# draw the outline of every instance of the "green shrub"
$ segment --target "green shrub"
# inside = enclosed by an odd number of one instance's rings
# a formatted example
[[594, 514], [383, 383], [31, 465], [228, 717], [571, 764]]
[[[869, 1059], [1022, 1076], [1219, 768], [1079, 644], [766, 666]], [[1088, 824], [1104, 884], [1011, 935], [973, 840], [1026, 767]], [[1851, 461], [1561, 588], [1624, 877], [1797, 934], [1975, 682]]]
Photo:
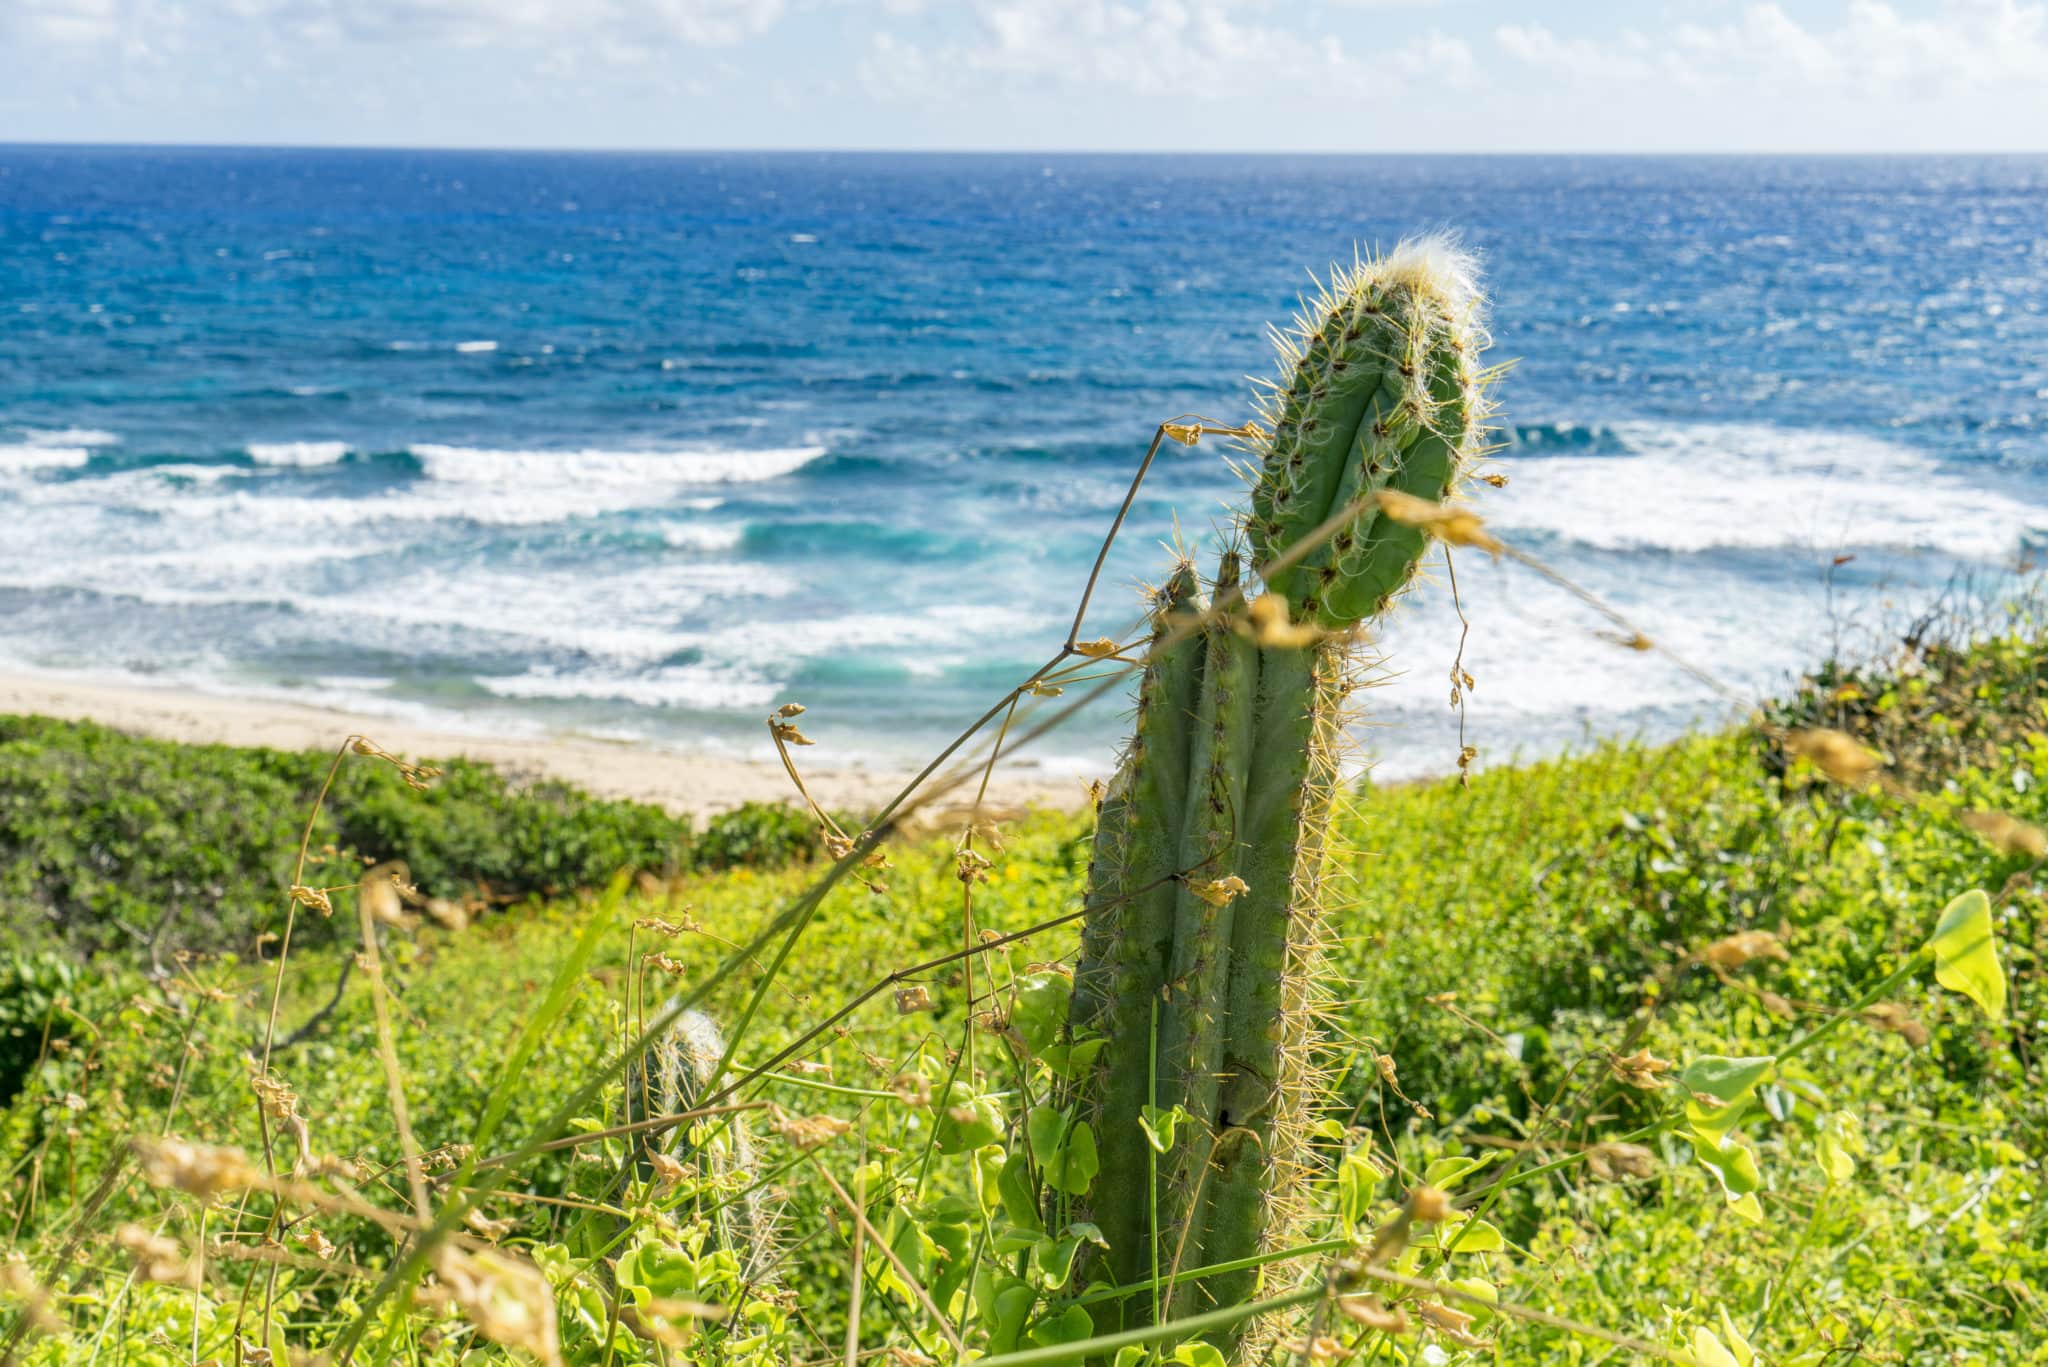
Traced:
[[822, 848], [818, 827], [803, 813], [788, 805], [750, 802], [730, 811], [712, 816], [697, 837], [694, 852], [694, 867], [708, 872], [737, 868], [771, 868], [814, 858]]
[[[279, 920], [307, 814], [332, 761], [332, 753], [167, 743], [130, 736], [102, 726], [32, 717], [0, 717], [0, 919], [17, 933], [58, 940], [85, 951], [143, 954], [160, 963], [172, 949], [245, 948]], [[362, 862], [405, 861], [418, 888], [428, 896], [517, 898], [601, 885], [621, 869], [671, 874], [690, 866], [690, 823], [646, 804], [596, 799], [562, 783], [515, 784], [487, 765], [452, 760], [428, 791], [414, 791], [387, 762], [352, 755], [344, 762], [313, 829], [311, 847], [355, 858], [323, 860], [307, 872], [307, 883], [348, 883]], [[309, 921], [304, 931], [317, 939], [331, 922]]]

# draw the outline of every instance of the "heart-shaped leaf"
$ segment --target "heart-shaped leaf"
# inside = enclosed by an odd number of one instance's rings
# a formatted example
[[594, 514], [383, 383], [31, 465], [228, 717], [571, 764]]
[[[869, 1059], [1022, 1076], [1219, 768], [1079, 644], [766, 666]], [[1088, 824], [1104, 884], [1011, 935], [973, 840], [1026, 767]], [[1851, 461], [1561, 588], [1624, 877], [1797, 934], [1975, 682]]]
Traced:
[[2002, 1018], [2007, 1000], [2007, 981], [1997, 955], [1990, 900], [1982, 890], [1973, 889], [1957, 897], [1944, 908], [1929, 946], [1935, 955], [1935, 977], [1942, 986], [1968, 997], [1992, 1019]]

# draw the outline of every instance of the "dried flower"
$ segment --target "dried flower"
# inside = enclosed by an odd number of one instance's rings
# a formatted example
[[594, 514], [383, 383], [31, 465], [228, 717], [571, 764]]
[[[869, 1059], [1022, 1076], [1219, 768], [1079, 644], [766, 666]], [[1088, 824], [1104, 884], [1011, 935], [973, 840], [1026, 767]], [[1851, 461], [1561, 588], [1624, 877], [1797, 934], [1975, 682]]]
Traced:
[[453, 1303], [485, 1339], [529, 1353], [547, 1367], [559, 1367], [562, 1361], [553, 1290], [543, 1275], [532, 1263], [502, 1250], [488, 1249], [472, 1253], [445, 1242], [435, 1249], [434, 1268], [440, 1287], [422, 1288], [420, 1293]]
[[1880, 1031], [1897, 1034], [1915, 1048], [1924, 1047], [1931, 1040], [1931, 1032], [1902, 1005], [1890, 1002], [1879, 1002], [1862, 1010], [1861, 1019]]
[[1404, 1207], [1410, 1219], [1426, 1223], [1441, 1223], [1452, 1215], [1452, 1206], [1447, 1193], [1435, 1187], [1424, 1185], [1411, 1189]]
[[1426, 1325], [1453, 1342], [1466, 1347], [1478, 1346], [1483, 1342], [1468, 1331], [1474, 1316], [1431, 1301], [1421, 1301], [1416, 1304], [1417, 1317]]
[[330, 916], [333, 912], [333, 907], [327, 892], [323, 889], [294, 884], [289, 889], [289, 894], [293, 902], [319, 912], [322, 916]]
[[904, 1015], [934, 1010], [935, 1005], [928, 988], [923, 985], [915, 984], [898, 989], [893, 995], [899, 1015]]
[[1739, 968], [1759, 958], [1768, 958], [1788, 962], [1790, 956], [1776, 935], [1766, 930], [1748, 930], [1731, 934], [1707, 946], [1698, 954], [1701, 960], [1718, 968], [1729, 969]]
[[676, 1187], [686, 1178], [688, 1170], [682, 1163], [671, 1155], [657, 1150], [648, 1153], [648, 1162], [654, 1173], [656, 1192], [664, 1193]]
[[206, 1200], [226, 1191], [260, 1187], [265, 1179], [239, 1150], [168, 1137], [159, 1139], [139, 1138], [131, 1141], [146, 1181], [158, 1187], [177, 1188]]
[[1122, 647], [1111, 638], [1103, 637], [1092, 641], [1074, 643], [1074, 652], [1086, 658], [1095, 659], [1107, 658], [1118, 654]]
[[1671, 1071], [1674, 1065], [1670, 1062], [1655, 1057], [1645, 1048], [1625, 1057], [1610, 1058], [1610, 1066], [1619, 1081], [1625, 1085], [1639, 1090], [1654, 1091], [1666, 1088], [1670, 1084], [1662, 1075]]
[[1213, 907], [1222, 907], [1249, 891], [1248, 886], [1241, 877], [1231, 875], [1217, 880], [1203, 880], [1191, 879], [1187, 881], [1188, 888], [1197, 898]]
[[464, 1216], [464, 1225], [484, 1239], [495, 1242], [502, 1239], [513, 1231], [517, 1223], [515, 1218], [493, 1219], [485, 1216], [481, 1210], [472, 1208]]
[[144, 1280], [154, 1283], [198, 1287], [200, 1280], [200, 1267], [188, 1260], [181, 1245], [136, 1223], [125, 1223], [116, 1230], [115, 1241], [133, 1260]]
[[1875, 778], [1883, 763], [1881, 757], [1846, 733], [1829, 728], [1811, 728], [1790, 731], [1785, 735], [1784, 748], [1793, 758], [1808, 761], [1828, 779], [1843, 786], [1859, 788], [1865, 786]]
[[1376, 493], [1375, 498], [1382, 513], [1397, 523], [1426, 530], [1430, 535], [1450, 545], [1475, 547], [1497, 555], [1504, 549], [1500, 541], [1484, 530], [1484, 520], [1469, 511], [1419, 498], [1391, 489], [1382, 489]]
[[1405, 1314], [1397, 1309], [1390, 1310], [1384, 1307], [1377, 1294], [1369, 1296], [1339, 1298], [1337, 1302], [1340, 1313], [1371, 1330], [1397, 1335], [1410, 1333], [1413, 1327]]
[[1245, 623], [1239, 630], [1262, 647], [1299, 648], [1315, 644], [1328, 634], [1314, 625], [1292, 623], [1286, 600], [1276, 594], [1264, 593], [1250, 603], [1246, 611]]
[[2048, 856], [2048, 834], [2039, 827], [1995, 810], [1978, 809], [1961, 812], [1957, 820], [2001, 854], [2039, 859]]
[[45, 1334], [55, 1334], [63, 1331], [63, 1322], [51, 1311], [51, 1293], [34, 1278], [25, 1258], [18, 1253], [10, 1253], [0, 1258], [0, 1290], [24, 1304], [23, 1314], [27, 1324], [36, 1331]]
[[773, 1121], [773, 1127], [776, 1133], [797, 1148], [806, 1150], [816, 1148], [845, 1134], [852, 1128], [850, 1122], [831, 1116], [801, 1116], [777, 1111]]
[[1587, 1169], [1601, 1181], [1614, 1181], [1626, 1178], [1643, 1178], [1653, 1175], [1656, 1165], [1656, 1159], [1652, 1151], [1642, 1145], [1620, 1142], [1609, 1142], [1594, 1145], [1585, 1151]]

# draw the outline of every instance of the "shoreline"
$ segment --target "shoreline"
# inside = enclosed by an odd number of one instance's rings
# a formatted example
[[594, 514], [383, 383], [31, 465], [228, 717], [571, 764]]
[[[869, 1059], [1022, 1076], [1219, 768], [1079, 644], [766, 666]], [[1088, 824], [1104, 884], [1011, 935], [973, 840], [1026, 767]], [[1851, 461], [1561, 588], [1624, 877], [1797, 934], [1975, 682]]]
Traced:
[[[632, 799], [698, 818], [754, 801], [798, 804], [800, 797], [765, 739], [760, 760], [573, 734], [493, 737], [307, 704], [219, 695], [186, 688], [107, 683], [63, 674], [0, 671], [0, 712], [91, 722], [160, 741], [333, 751], [351, 734], [360, 734], [409, 759], [465, 758], [490, 763], [514, 779], [550, 778], [565, 781], [600, 797]], [[916, 771], [856, 765], [804, 769], [804, 778], [814, 797], [827, 809], [874, 810], [894, 796]], [[1021, 767], [998, 770], [989, 783], [987, 805], [1000, 808], [1039, 807], [1076, 810], [1086, 798], [1086, 779], [1029, 772]], [[963, 787], [936, 799], [941, 810], [958, 806], [972, 795]]]

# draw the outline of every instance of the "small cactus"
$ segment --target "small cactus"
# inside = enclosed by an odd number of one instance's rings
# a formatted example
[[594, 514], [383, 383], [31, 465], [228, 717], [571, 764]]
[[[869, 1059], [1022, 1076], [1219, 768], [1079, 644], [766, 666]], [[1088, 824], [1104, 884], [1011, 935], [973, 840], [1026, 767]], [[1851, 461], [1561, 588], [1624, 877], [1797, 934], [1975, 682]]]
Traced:
[[[1475, 358], [1485, 344], [1472, 260], [1446, 241], [1431, 239], [1339, 272], [1283, 345], [1283, 376], [1264, 402], [1251, 510], [1206, 588], [1185, 561], [1157, 592], [1134, 733], [1100, 805], [1069, 1027], [1075, 1037], [1103, 1036], [1093, 1072], [1076, 1086], [1080, 1114], [1096, 1135], [1101, 1167], [1079, 1217], [1096, 1223], [1108, 1245], [1090, 1277], [1119, 1286], [1247, 1258], [1278, 1241], [1309, 1090], [1313, 966], [1321, 933], [1324, 854], [1353, 673], [1353, 628], [1383, 613], [1417, 572], [1426, 532], [1382, 513], [1375, 496], [1385, 489], [1434, 503], [1446, 497], [1477, 451], [1487, 407]], [[1174, 1283], [1159, 1309], [1171, 1319], [1251, 1299], [1259, 1275], [1253, 1269]], [[1151, 1322], [1153, 1296], [1098, 1303], [1098, 1329], [1106, 1332]], [[1190, 1116], [1165, 1155], [1153, 1152], [1140, 1119], [1180, 1107]], [[1246, 551], [1271, 600], [1245, 607]]]
[[[743, 1277], [754, 1283], [770, 1280], [779, 1257], [779, 1211], [767, 1194], [756, 1185], [757, 1162], [745, 1114], [720, 1117], [716, 1134], [700, 1145], [692, 1142], [688, 1125], [649, 1131], [640, 1145], [642, 1176], [657, 1176], [654, 1154], [694, 1167], [697, 1176], [712, 1183], [719, 1195], [712, 1217], [717, 1239], [737, 1256]], [[712, 1017], [695, 1009], [684, 1011], [626, 1074], [628, 1119], [634, 1122], [693, 1109], [714, 1083], [716, 1071], [725, 1051], [724, 1037]]]

